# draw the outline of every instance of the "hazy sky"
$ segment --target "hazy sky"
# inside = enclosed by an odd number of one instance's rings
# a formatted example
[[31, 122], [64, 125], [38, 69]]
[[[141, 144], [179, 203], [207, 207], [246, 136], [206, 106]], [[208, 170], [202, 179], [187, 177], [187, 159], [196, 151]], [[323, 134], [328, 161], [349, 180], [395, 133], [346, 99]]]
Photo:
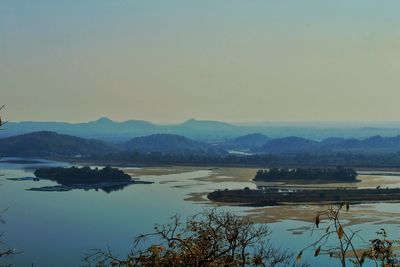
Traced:
[[12, 120], [45, 120], [84, 121], [106, 116], [116, 120], [143, 119], [159, 122], [174, 122], [191, 118], [233, 121], [305, 121], [400, 120], [400, 0], [337, 0], [333, 1], [313, 0], [223, 0], [140, 0], [0, 0], [0, 102], [7, 105], [6, 116]]

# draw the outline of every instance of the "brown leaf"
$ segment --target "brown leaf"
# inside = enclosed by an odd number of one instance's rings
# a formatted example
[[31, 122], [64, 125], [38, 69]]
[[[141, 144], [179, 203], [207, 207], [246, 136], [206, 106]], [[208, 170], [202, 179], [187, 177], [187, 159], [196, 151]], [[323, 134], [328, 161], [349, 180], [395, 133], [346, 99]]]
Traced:
[[301, 260], [302, 254], [303, 251], [302, 251], [297, 255], [296, 260], [298, 262], [302, 261]]
[[339, 239], [342, 239], [344, 232], [342, 225], [340, 225], [338, 230], [337, 231], [337, 232]]

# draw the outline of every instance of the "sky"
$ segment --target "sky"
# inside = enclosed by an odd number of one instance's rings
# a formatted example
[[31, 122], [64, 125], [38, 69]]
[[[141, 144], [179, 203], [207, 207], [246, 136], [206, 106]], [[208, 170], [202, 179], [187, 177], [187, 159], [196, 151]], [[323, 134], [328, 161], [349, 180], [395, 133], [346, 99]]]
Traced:
[[179, 122], [191, 118], [240, 122], [269, 121], [400, 121], [400, 0], [295, 0], [203, 0], [199, 1], [179, 0], [0, 0], [0, 104], [5, 104], [6, 108], [2, 115], [10, 120], [86, 121], [106, 116], [115, 120], [142, 119], [157, 122]]

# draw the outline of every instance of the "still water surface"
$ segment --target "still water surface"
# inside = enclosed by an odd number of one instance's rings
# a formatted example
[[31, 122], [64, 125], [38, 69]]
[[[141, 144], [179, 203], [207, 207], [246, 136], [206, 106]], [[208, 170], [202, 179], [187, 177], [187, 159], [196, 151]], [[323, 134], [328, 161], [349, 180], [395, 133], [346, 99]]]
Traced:
[[[31, 181], [11, 181], [6, 178], [32, 177], [35, 169], [41, 166], [68, 166], [68, 163], [48, 162], [41, 164], [11, 164], [0, 161], [0, 209], [10, 208], [4, 215], [5, 223], [0, 226], [5, 233], [3, 240], [8, 245], [24, 252], [9, 259], [16, 266], [32, 266], [53, 267], [80, 266], [83, 255], [93, 248], [104, 248], [108, 246], [119, 255], [123, 255], [129, 250], [133, 237], [141, 233], [151, 232], [155, 223], [164, 223], [175, 214], [180, 214], [184, 217], [196, 214], [206, 207], [215, 207], [209, 202], [201, 202], [185, 201], [191, 193], [211, 192], [216, 189], [230, 189], [247, 187], [256, 188], [252, 182], [215, 182], [196, 179], [210, 176], [213, 169], [196, 170], [177, 174], [155, 175], [146, 176], [143, 180], [154, 181], [149, 185], [142, 184], [129, 186], [120, 191], [112, 192], [75, 190], [67, 192], [47, 192], [27, 191], [28, 188], [54, 185], [55, 183], [42, 180], [37, 182]], [[271, 238], [274, 244], [297, 252], [314, 239], [309, 231], [293, 233], [290, 229], [309, 228], [311, 222], [284, 219], [270, 224], [272, 232]], [[307, 251], [303, 257], [314, 266], [338, 266], [338, 261], [325, 257], [313, 258], [313, 251]], [[375, 222], [360, 222], [351, 227], [364, 230], [366, 240], [371, 237], [368, 233], [374, 232], [380, 228]], [[400, 214], [397, 203], [372, 204], [373, 210]], [[394, 234], [393, 238], [399, 238], [399, 223], [383, 225], [390, 233]], [[222, 209], [228, 209], [240, 214], [252, 208], [234, 207], [218, 207]]]

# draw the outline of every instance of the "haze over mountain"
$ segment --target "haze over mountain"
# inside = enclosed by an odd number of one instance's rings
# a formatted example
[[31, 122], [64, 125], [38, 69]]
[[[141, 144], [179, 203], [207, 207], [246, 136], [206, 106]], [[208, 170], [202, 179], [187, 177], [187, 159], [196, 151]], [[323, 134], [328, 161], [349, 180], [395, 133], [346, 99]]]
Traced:
[[262, 146], [253, 150], [254, 153], [271, 154], [290, 154], [313, 153], [320, 153], [325, 154], [341, 152], [350, 153], [369, 154], [373, 153], [376, 154], [400, 152], [400, 135], [392, 137], [384, 137], [377, 135], [379, 136], [374, 136], [364, 139], [357, 139], [353, 138], [349, 139], [341, 138], [330, 138], [320, 141], [321, 142], [297, 137], [290, 137], [275, 139], [273, 139]]
[[34, 122], [30, 121], [22, 122], [10, 122], [5, 125], [5, 130], [0, 132], [0, 137], [4, 137], [33, 132], [38, 131], [52, 131], [61, 134], [67, 134], [87, 138], [92, 138], [115, 143], [119, 143], [127, 141], [135, 137], [143, 136], [161, 133], [181, 135], [193, 139], [201, 141], [216, 142], [231, 140], [238, 137], [249, 134], [258, 133], [265, 135], [271, 138], [281, 138], [289, 136], [293, 136], [316, 140], [322, 140], [331, 137], [356, 138], [367, 138], [374, 135], [389, 136], [394, 136], [400, 134], [400, 124], [393, 123], [389, 124], [375, 123], [368, 124], [362, 123], [355, 124], [325, 123], [271, 123], [235, 124], [217, 121], [201, 120], [191, 119], [182, 123], [174, 124], [157, 124], [141, 120], [130, 120], [121, 122], [117, 122], [107, 118], [101, 118], [97, 120], [84, 123], [48, 122]]
[[173, 134], [155, 134], [133, 138], [127, 141], [115, 144], [93, 139], [89, 139], [68, 135], [59, 134], [54, 132], [42, 131], [10, 137], [0, 138], [0, 156], [20, 156], [43, 157], [53, 156], [70, 157], [80, 156], [87, 157], [94, 155], [116, 154], [120, 152], [129, 153], [154, 153], [192, 155], [226, 155], [231, 150], [255, 154], [281, 155], [286, 154], [321, 154], [325, 155], [339, 153], [368, 154], [383, 154], [400, 152], [400, 135], [392, 137], [373, 136], [365, 139], [345, 138], [328, 138], [321, 141], [317, 141], [300, 137], [291, 136], [282, 138], [270, 138], [261, 134], [249, 134], [223, 142], [215, 143], [208, 143]]
[[303, 138], [290, 136], [292, 137], [287, 137], [283, 138], [273, 139], [266, 143], [259, 149], [255, 150], [257, 151], [268, 154], [294, 153], [301, 153], [315, 151], [319, 148], [319, 142]]
[[251, 150], [255, 150], [260, 147], [267, 143], [267, 142], [271, 140], [271, 138], [270, 138], [265, 135], [258, 133], [253, 133], [255, 134], [250, 134], [238, 137], [220, 144], [223, 148], [231, 150], [237, 150], [242, 151]]
[[133, 139], [122, 144], [123, 149], [128, 151], [144, 153], [152, 152], [175, 153], [207, 153], [211, 146], [202, 142], [192, 140], [182, 136], [170, 134], [155, 134], [149, 136], [137, 137]]
[[215, 139], [223, 139], [233, 137], [250, 131], [244, 127], [239, 127], [231, 124], [215, 121], [204, 121], [191, 119], [179, 124], [161, 125], [139, 120], [130, 120], [122, 122], [117, 122], [113, 121], [108, 118], [100, 118], [100, 119], [86, 123], [43, 122], [11, 122], [7, 124], [7, 131], [0, 132], [0, 137], [5, 136], [9, 136], [38, 131], [52, 131], [63, 134], [69, 134], [87, 138], [94, 138], [106, 141], [115, 142], [121, 142], [126, 141], [134, 137], [138, 137], [143, 136], [160, 133], [182, 135], [200, 140]]

